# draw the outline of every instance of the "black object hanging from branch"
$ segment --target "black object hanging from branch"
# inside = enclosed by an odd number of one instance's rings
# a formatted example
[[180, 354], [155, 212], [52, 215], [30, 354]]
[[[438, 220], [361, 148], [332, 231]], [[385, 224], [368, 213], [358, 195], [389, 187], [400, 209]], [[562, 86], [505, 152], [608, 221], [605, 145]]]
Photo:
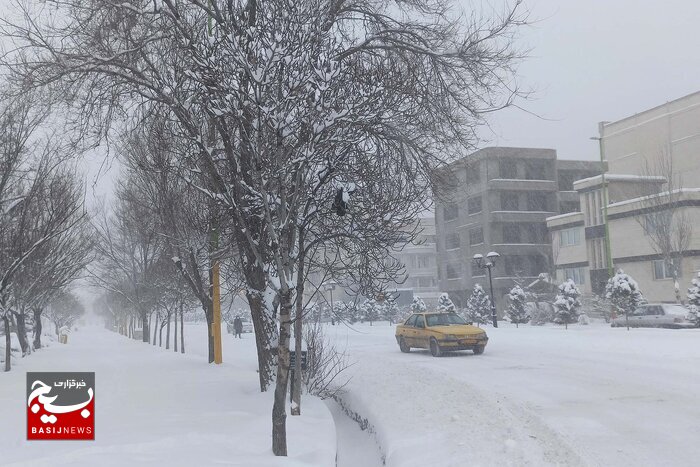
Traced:
[[346, 213], [347, 208], [347, 204], [344, 199], [344, 188], [338, 189], [332, 206], [332, 210], [339, 216], [343, 217]]

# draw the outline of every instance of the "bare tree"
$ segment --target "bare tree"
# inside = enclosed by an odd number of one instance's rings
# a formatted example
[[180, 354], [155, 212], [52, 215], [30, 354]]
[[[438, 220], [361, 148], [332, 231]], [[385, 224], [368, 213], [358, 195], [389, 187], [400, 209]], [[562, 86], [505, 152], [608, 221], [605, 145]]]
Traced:
[[69, 327], [79, 318], [84, 314], [84, 307], [78, 298], [71, 291], [62, 291], [51, 299], [45, 313], [47, 317], [54, 325], [55, 332], [58, 336], [61, 328], [65, 326]]
[[[682, 299], [679, 282], [683, 254], [689, 247], [692, 236], [693, 226], [682, 203], [683, 191], [683, 183], [682, 174], [675, 172], [671, 151], [663, 148], [654, 158], [646, 158], [644, 164], [637, 194], [643, 212], [634, 218], [643, 229], [652, 248], [661, 258], [673, 281], [676, 302], [680, 303]], [[659, 191], [659, 176], [665, 180], [662, 191]]]
[[[181, 160], [184, 167], [203, 176], [198, 187], [230, 218], [231, 234], [246, 282], [246, 292], [257, 334], [261, 390], [275, 379], [272, 444], [275, 455], [287, 455], [285, 398], [290, 360], [289, 345], [292, 310], [303, 297], [307, 245], [319, 242], [343, 251], [344, 260], [370, 273], [379, 270], [374, 261], [361, 258], [367, 250], [380, 252], [388, 246], [362, 244], [371, 231], [392, 246], [412, 239], [391, 235], [406, 228], [426, 202], [436, 167], [474, 145], [475, 130], [487, 113], [508, 105], [518, 93], [512, 74], [518, 53], [513, 46], [514, 28], [522, 23], [519, 0], [495, 18], [454, 16], [449, 0], [370, 1], [360, 0], [248, 1], [115, 2], [111, 0], [63, 0], [51, 2], [64, 9], [66, 19], [56, 23], [40, 22], [36, 12], [24, 7], [26, 22], [4, 27], [23, 51], [10, 66], [23, 79], [41, 85], [61, 81], [80, 104], [79, 123], [105, 129], [115, 114], [126, 116], [145, 101], [168, 108], [182, 137], [196, 149]], [[272, 347], [277, 349], [276, 376], [270, 364]], [[279, 304], [279, 338], [275, 330], [275, 304]], [[376, 209], [381, 200], [394, 208]], [[344, 216], [347, 205], [356, 216]]]
[[144, 203], [144, 197], [139, 186], [127, 180], [117, 188], [117, 203], [113, 214], [109, 218], [106, 214], [95, 222], [96, 246], [99, 261], [97, 270], [92, 275], [97, 285], [105, 289], [119, 294], [127, 300], [135, 311], [141, 324], [143, 333], [142, 342], [150, 342], [149, 317], [159, 301], [159, 294], [163, 294], [158, 282], [159, 268], [163, 267], [163, 241], [155, 229], [155, 221]]
[[[38, 285], [30, 282], [28, 272], [33, 269], [32, 261], [39, 261], [42, 255], [50, 254], [85, 222], [80, 187], [74, 174], [60, 168], [66, 162], [61, 141], [51, 135], [38, 135], [38, 129], [46, 120], [49, 109], [40, 94], [27, 91], [20, 100], [3, 95], [0, 104], [0, 316], [3, 321], [7, 345], [5, 370], [10, 371], [10, 320], [15, 322], [23, 353], [28, 353], [30, 349], [25, 326], [29, 302], [26, 294], [14, 285], [23, 281], [25, 286]], [[66, 258], [55, 257], [47, 261], [61, 261]]]

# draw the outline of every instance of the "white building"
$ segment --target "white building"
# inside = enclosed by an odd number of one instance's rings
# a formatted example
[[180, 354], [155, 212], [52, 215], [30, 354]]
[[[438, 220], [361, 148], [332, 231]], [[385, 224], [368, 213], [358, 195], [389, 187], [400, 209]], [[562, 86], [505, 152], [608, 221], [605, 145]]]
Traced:
[[[621, 268], [637, 280], [647, 300], [654, 302], [675, 302], [675, 285], [671, 277], [671, 266], [663, 258], [662, 251], [655, 246], [649, 231], [648, 217], [655, 212], [675, 213], [674, 219], [685, 217], [692, 228], [686, 245], [682, 251], [673, 251], [673, 264], [680, 270], [679, 285], [683, 298], [690, 281], [700, 267], [700, 93], [695, 93], [616, 122], [600, 123], [601, 148], [607, 163], [605, 178], [609, 198], [607, 213], [611, 255], [614, 269]], [[597, 176], [574, 182], [574, 187], [580, 198], [581, 211], [547, 218], [547, 225], [553, 237], [553, 257], [559, 282], [571, 277], [586, 292], [602, 293], [608, 274], [605, 241], [603, 177]], [[671, 174], [659, 168], [661, 161], [672, 167]], [[673, 189], [674, 196], [668, 196], [669, 180]]]

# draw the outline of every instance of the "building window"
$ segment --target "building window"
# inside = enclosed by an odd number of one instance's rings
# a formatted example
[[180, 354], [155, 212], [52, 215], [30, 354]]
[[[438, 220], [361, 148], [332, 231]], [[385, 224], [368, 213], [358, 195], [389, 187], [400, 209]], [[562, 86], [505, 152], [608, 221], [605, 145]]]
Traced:
[[602, 205], [601, 200], [601, 190], [596, 190], [593, 194], [594, 214], [593, 212], [594, 225], [602, 225], [602, 211], [601, 209]]
[[480, 176], [480, 162], [474, 162], [470, 163], [466, 169], [466, 180], [468, 184], [474, 184], [479, 182], [481, 177]]
[[417, 258], [417, 268], [421, 269], [430, 267], [431, 265], [431, 256], [429, 255], [418, 255]]
[[673, 267], [677, 272], [679, 278], [681, 274], [680, 259], [674, 258], [670, 264], [664, 259], [652, 261], [653, 268], [655, 280], [669, 279], [673, 279]]
[[456, 249], [460, 248], [460, 238], [458, 233], [454, 232], [445, 235], [445, 249], [448, 250]]
[[585, 285], [585, 269], [580, 267], [578, 268], [563, 268], [563, 279], [566, 280], [570, 279], [574, 281], [575, 284], [580, 285]]
[[581, 240], [581, 232], [579, 228], [571, 228], [569, 229], [562, 230], [559, 232], [560, 246], [565, 247], [579, 245]]
[[519, 198], [518, 193], [505, 192], [501, 192], [500, 195], [501, 205], [501, 209], [505, 211], [515, 211], [519, 210]]
[[474, 277], [481, 277], [485, 276], [486, 272], [486, 270], [481, 268], [476, 264], [473, 261], [471, 264], [471, 276]]
[[445, 221], [449, 221], [457, 219], [459, 211], [459, 209], [457, 204], [452, 203], [444, 206], [443, 211], [443, 220]]
[[503, 224], [502, 230], [503, 236], [503, 243], [521, 243], [521, 235], [520, 226], [517, 224]]
[[529, 180], [547, 180], [546, 168], [545, 161], [539, 160], [535, 160], [526, 162], [525, 167], [525, 178]]
[[484, 243], [483, 228], [481, 227], [477, 227], [469, 230], [469, 241], [471, 246], [476, 245]]
[[547, 227], [545, 223], [531, 223], [529, 224], [524, 224], [524, 230], [526, 234], [526, 242], [534, 244], [550, 244]]
[[459, 269], [459, 265], [446, 264], [446, 275], [447, 279], [458, 279], [461, 277]]
[[586, 193], [584, 196], [586, 207], [585, 218], [586, 222], [586, 226], [592, 226], [593, 224], [592, 215], [593, 211], [592, 200], [592, 193]]
[[559, 172], [559, 176], [558, 185], [559, 191], [574, 191], [573, 183], [578, 179], [576, 172]]
[[514, 159], [499, 159], [499, 174], [500, 178], [505, 179], [517, 179], [517, 165]]
[[533, 192], [527, 194], [527, 203], [528, 211], [547, 211], [547, 197], [545, 193], [531, 193]]
[[467, 203], [468, 214], [474, 214], [482, 212], [482, 199], [479, 195], [478, 197], [468, 198]]
[[416, 277], [418, 278], [414, 278], [413, 283], [414, 281], [414, 287], [421, 288], [427, 288], [434, 287], [435, 285], [435, 279], [432, 277]]

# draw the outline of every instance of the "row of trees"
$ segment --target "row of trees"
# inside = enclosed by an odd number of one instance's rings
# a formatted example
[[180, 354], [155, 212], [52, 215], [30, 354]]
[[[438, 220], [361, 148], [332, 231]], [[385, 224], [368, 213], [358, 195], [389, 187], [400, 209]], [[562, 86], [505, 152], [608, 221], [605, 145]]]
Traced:
[[[82, 311], [70, 290], [70, 286], [90, 260], [92, 253], [92, 239], [83, 202], [83, 184], [75, 169], [69, 142], [51, 130], [52, 94], [47, 90], [33, 90], [16, 95], [5, 81], [0, 100], [0, 317], [4, 339], [4, 353], [5, 371], [11, 370], [11, 332], [16, 333], [23, 357], [42, 346], [42, 317], [50, 318], [57, 329], [72, 322]], [[30, 328], [34, 336], [30, 343]]]
[[[615, 310], [619, 315], [629, 316], [644, 300], [643, 296], [636, 281], [619, 269], [616, 274], [607, 283], [605, 296], [597, 306], [602, 307], [609, 307]], [[579, 321], [582, 307], [581, 293], [573, 280], [568, 279], [558, 286], [558, 291], [552, 303], [553, 309], [547, 316], [537, 316], [536, 324], [543, 324], [547, 322], [562, 324], [567, 328], [571, 324]], [[479, 326], [488, 324], [491, 320], [491, 302], [489, 297], [480, 285], [476, 284], [468, 300], [464, 309], [458, 311], [446, 292], [439, 297], [436, 310], [444, 312], [458, 312], [469, 322]], [[528, 303], [535, 302], [534, 294], [527, 292], [517, 283], [508, 293], [508, 304], [505, 310], [505, 318], [516, 326], [529, 322], [532, 318]], [[689, 290], [688, 296], [690, 303], [700, 307], [700, 279], [693, 279], [693, 285]], [[427, 311], [427, 307], [419, 297], [415, 297], [410, 311], [417, 312]]]

